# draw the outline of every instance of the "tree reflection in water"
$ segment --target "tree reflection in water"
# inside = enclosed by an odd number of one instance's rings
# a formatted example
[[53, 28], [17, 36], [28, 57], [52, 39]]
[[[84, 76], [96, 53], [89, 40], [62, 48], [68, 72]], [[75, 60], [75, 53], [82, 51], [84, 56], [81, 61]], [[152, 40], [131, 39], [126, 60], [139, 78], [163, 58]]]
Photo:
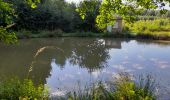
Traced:
[[108, 49], [105, 45], [105, 41], [103, 40], [101, 41], [97, 40], [93, 40], [89, 42], [85, 41], [83, 41], [76, 43], [74, 49], [73, 48], [72, 53], [69, 59], [70, 59], [70, 63], [74, 65], [78, 65], [77, 64], [81, 67], [86, 68], [90, 71], [88, 72], [93, 72], [95, 70], [101, 69], [106, 66], [107, 66], [107, 61], [109, 58], [110, 57], [108, 53], [109, 53], [108, 51], [109, 47]]
[[37, 84], [38, 82], [45, 83], [46, 83], [46, 78], [50, 77], [51, 68], [50, 64], [52, 59], [56, 59], [55, 63], [62, 69], [64, 68], [67, 61], [74, 66], [75, 65], [76, 65], [82, 68], [85, 68], [90, 72], [101, 69], [107, 66], [107, 61], [110, 57], [109, 53], [109, 49], [113, 48], [117, 48], [120, 49], [122, 40], [116, 39], [117, 40], [107, 39], [86, 38], [61, 38], [57, 39], [41, 39], [23, 40], [18, 44], [20, 45], [13, 45], [9, 46], [9, 45], [0, 44], [1, 51], [0, 52], [0, 70], [0, 76], [4, 76], [6, 77], [11, 75], [12, 76], [17, 76], [23, 79], [27, 76], [27, 73], [29, 69], [28, 67], [32, 61], [34, 56], [39, 49], [45, 46], [54, 46], [59, 48], [63, 50], [64, 52], [58, 51], [60, 50], [51, 49], [47, 49], [42, 52], [35, 60], [36, 60], [33, 67], [31, 74], [30, 72], [30, 76]]

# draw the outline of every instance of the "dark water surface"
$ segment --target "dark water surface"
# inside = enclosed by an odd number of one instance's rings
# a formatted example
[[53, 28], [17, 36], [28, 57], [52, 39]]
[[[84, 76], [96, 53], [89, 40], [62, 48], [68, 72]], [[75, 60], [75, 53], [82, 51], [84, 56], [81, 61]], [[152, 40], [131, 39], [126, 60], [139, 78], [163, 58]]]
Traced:
[[[54, 39], [38, 39], [20, 40], [18, 45], [7, 45], [0, 42], [0, 77], [10, 77], [17, 76], [22, 79], [26, 78], [29, 74], [30, 79], [31, 77], [35, 83], [39, 83], [47, 84], [51, 88], [51, 92], [56, 95], [62, 95], [68, 91], [74, 90], [76, 88], [76, 84], [79, 84], [81, 88], [86, 85], [94, 82], [98, 80], [105, 80], [103, 81], [111, 80], [113, 75], [119, 72], [125, 71], [130, 73], [134, 75], [147, 74], [152, 74], [163, 88], [164, 88], [168, 91], [165, 93], [169, 93], [168, 90], [170, 91], [170, 42], [160, 41], [136, 40], [132, 40], [96, 38], [58, 38]], [[32, 67], [30, 68], [31, 63], [32, 63]]]

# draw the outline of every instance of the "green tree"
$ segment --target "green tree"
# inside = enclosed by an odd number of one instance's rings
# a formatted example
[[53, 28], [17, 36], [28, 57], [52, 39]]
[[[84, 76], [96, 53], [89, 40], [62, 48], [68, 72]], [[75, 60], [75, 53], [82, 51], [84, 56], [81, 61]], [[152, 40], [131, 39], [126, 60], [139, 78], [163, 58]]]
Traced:
[[18, 17], [16, 22], [17, 24], [16, 28], [19, 30], [22, 29], [31, 30], [29, 31], [47, 30], [53, 31], [57, 30], [61, 30], [65, 32], [71, 32], [79, 28], [80, 25], [77, 25], [80, 23], [81, 25], [81, 19], [77, 12], [75, 11], [76, 7], [76, 5], [72, 3], [71, 5], [63, 0], [43, 0], [40, 4], [39, 3], [35, 9], [31, 9], [31, 7], [30, 6], [26, 6], [25, 3], [21, 2], [17, 2], [20, 0], [17, 1], [16, 1]]
[[14, 9], [12, 8], [12, 4], [11, 4], [7, 2], [2, 1], [4, 0], [0, 0], [0, 40], [3, 41], [7, 42], [9, 43], [13, 41], [13, 42], [16, 41], [16, 37], [14, 33], [12, 32], [8, 32], [7, 30], [12, 23], [12, 16], [15, 16]]
[[[12, 1], [8, 0], [0, 0], [0, 40], [8, 43], [13, 43], [17, 41], [17, 38], [14, 32], [7, 31], [9, 30], [7, 29], [14, 25], [13, 20], [14, 17], [16, 17], [15, 6]], [[41, 2], [38, 0], [25, 0], [24, 2], [29, 5], [33, 8], [37, 7], [36, 6], [36, 3]]]
[[[97, 16], [96, 20], [98, 28], [102, 29], [106, 28], [107, 25], [113, 25], [117, 16], [121, 17], [125, 20], [129, 22], [133, 22], [140, 13], [145, 9], [154, 9], [161, 8], [160, 12], [162, 13], [166, 13], [167, 9], [166, 11], [164, 8], [166, 2], [170, 2], [169, 0], [103, 0], [99, 10], [100, 14]], [[88, 11], [89, 10], [88, 8], [87, 10], [85, 6], [84, 8], [80, 13], [80, 14], [84, 20], [86, 16], [84, 12]]]
[[76, 10], [78, 12], [79, 12], [80, 15], [83, 20], [82, 25], [82, 26], [84, 29], [82, 30], [87, 31], [98, 32], [98, 30], [96, 26], [96, 21], [95, 21], [97, 17], [98, 14], [99, 16], [99, 8], [101, 4], [101, 1], [99, 0], [91, 0], [89, 1], [84, 1], [80, 2]]

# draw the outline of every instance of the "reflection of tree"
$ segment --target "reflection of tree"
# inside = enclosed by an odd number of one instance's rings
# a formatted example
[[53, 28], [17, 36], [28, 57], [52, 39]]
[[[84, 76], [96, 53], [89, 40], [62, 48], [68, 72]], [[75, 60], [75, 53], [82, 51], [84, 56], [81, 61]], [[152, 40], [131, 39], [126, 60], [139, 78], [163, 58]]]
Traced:
[[103, 41], [99, 41], [94, 39], [95, 40], [87, 41], [81, 41], [76, 43], [74, 48], [72, 52], [72, 54], [70, 58], [70, 63], [74, 64], [73, 65], [77, 64], [81, 67], [87, 68], [91, 72], [97, 69], [100, 69], [107, 65], [107, 61], [109, 57], [108, 52], [108, 48], [105, 48], [104, 42]]
[[40, 39], [26, 40], [28, 41], [23, 40], [19, 45], [8, 46], [0, 44], [0, 50], [1, 48], [0, 55], [0, 76], [4, 75], [5, 76], [11, 75], [15, 75], [23, 79], [24, 78], [26, 77], [28, 72], [29, 68], [28, 68], [33, 59], [34, 56], [39, 48], [41, 48], [45, 46], [54, 46], [59, 48], [63, 50], [63, 52], [53, 49], [47, 49], [42, 52], [36, 59], [31, 73], [30, 74], [30, 78], [32, 78], [34, 82], [41, 82], [46, 83], [46, 77], [47, 79], [50, 75], [51, 69], [52, 71], [50, 64], [52, 59], [56, 59], [56, 64], [57, 64], [62, 68], [64, 68], [67, 61], [73, 65], [77, 65], [81, 67], [86, 68], [91, 72], [95, 70], [100, 69], [106, 66], [107, 65], [107, 61], [109, 58], [109, 49], [114, 48], [120, 48], [121, 46], [121, 41], [119, 40], [104, 39], [84, 38], [60, 38], [58, 39]]
[[122, 49], [121, 48], [121, 40], [118, 39], [114, 40], [108, 39], [104, 39], [86, 38], [64, 38], [63, 40], [58, 43], [55, 44], [55, 45], [64, 51], [64, 55], [61, 53], [56, 54], [55, 60], [56, 58], [56, 64], [60, 65], [62, 69], [65, 65], [66, 61], [68, 61], [73, 65], [77, 65], [81, 67], [86, 68], [91, 72], [95, 70], [100, 69], [106, 66], [107, 66], [107, 61], [109, 58], [109, 49], [114, 48]]
[[[63, 52], [53, 49], [47, 49], [42, 52], [36, 59], [31, 73], [30, 74], [30, 78], [32, 78], [34, 82], [38, 83], [39, 82], [46, 83], [46, 78], [50, 77], [50, 73], [52, 69], [50, 65], [52, 59], [56, 59], [55, 63], [62, 69], [66, 66], [66, 62], [73, 65], [80, 66], [81, 68], [85, 68], [90, 72], [92, 72], [96, 70], [101, 69], [107, 66], [107, 62], [110, 58], [109, 49], [121, 49], [121, 44], [122, 40], [117, 39], [111, 40], [113, 39], [106, 39], [84, 38], [60, 38], [58, 39], [42, 39], [24, 40], [18, 45], [6, 45], [0, 44], [0, 76], [17, 76], [21, 78], [21, 79], [26, 78], [29, 68], [30, 63], [33, 61], [33, 58], [39, 48], [41, 48], [45, 46], [54, 46], [59, 48], [63, 50]], [[149, 43], [151, 42], [149, 41], [145, 42], [141, 41], [137, 41], [137, 43]], [[157, 46], [157, 43], [153, 44]], [[124, 40], [127, 41], [128, 43], [128, 40]]]
[[[19, 45], [0, 45], [1, 50], [0, 53], [0, 63], [1, 61], [0, 68], [0, 76], [4, 75], [6, 77], [12, 77], [16, 76], [20, 78], [20, 79], [24, 79], [27, 78], [27, 74], [29, 69], [29, 66], [33, 59], [33, 57], [36, 53], [39, 48], [43, 46], [40, 41], [37, 41], [32, 40], [28, 41], [20, 42]], [[45, 83], [46, 81], [45, 79], [48, 77], [51, 70], [50, 62], [51, 58], [46, 57], [46, 59], [41, 60], [41, 64], [39, 61], [36, 62], [34, 66], [33, 71], [31, 74], [31, 78], [32, 78], [34, 82], [40, 82]], [[41, 78], [41, 82], [40, 80]]]
[[64, 68], [66, 61], [68, 61], [73, 65], [77, 65], [81, 67], [86, 68], [91, 72], [95, 70], [100, 69], [106, 66], [107, 66], [107, 61], [109, 58], [109, 49], [113, 48], [117, 48], [120, 49], [121, 47], [121, 40], [117, 39], [116, 40], [106, 39], [85, 38], [84, 38], [65, 38], [57, 40], [60, 41], [55, 43], [50, 43], [50, 44], [55, 46], [63, 50], [65, 52], [63, 53], [57, 52], [53, 53], [50, 50], [50, 54], [52, 53], [52, 55], [51, 56], [56, 59], [56, 64], [60, 66], [62, 68]]

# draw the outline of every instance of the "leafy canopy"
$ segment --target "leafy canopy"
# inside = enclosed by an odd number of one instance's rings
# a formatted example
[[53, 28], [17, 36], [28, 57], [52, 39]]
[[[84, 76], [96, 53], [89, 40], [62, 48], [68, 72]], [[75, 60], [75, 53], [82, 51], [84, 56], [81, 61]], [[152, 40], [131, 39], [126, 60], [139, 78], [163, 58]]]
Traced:
[[95, 21], [98, 14], [99, 16], [99, 10], [101, 3], [101, 1], [99, 0], [91, 0], [89, 1], [84, 1], [80, 2], [78, 6], [77, 7], [76, 11], [78, 12], [80, 16], [83, 20], [83, 24], [85, 25], [84, 29], [88, 31], [97, 32], [98, 30], [96, 26], [96, 21]]
[[[10, 2], [7, 0], [0, 0], [0, 41], [3, 41], [9, 43], [15, 43], [17, 40], [17, 38], [14, 32], [10, 32], [9, 33], [8, 28], [13, 25], [13, 18], [16, 17], [15, 11], [14, 7], [15, 9], [15, 5]], [[25, 0], [25, 3], [29, 5], [33, 8], [35, 8], [37, 3], [41, 2], [39, 1], [41, 0]]]
[[[163, 14], [164, 12], [165, 14], [167, 10], [163, 8], [166, 4], [166, 3], [170, 2], [170, 0], [103, 0], [100, 6], [99, 12], [101, 13], [97, 16], [96, 20], [98, 28], [103, 29], [108, 25], [110, 25], [114, 24], [115, 20], [118, 16], [129, 22], [133, 22], [134, 20], [143, 10], [148, 9], [162, 9], [159, 11]], [[86, 10], [90, 10], [85, 7], [81, 9], [80, 10], [79, 12], [83, 19], [86, 15]]]

